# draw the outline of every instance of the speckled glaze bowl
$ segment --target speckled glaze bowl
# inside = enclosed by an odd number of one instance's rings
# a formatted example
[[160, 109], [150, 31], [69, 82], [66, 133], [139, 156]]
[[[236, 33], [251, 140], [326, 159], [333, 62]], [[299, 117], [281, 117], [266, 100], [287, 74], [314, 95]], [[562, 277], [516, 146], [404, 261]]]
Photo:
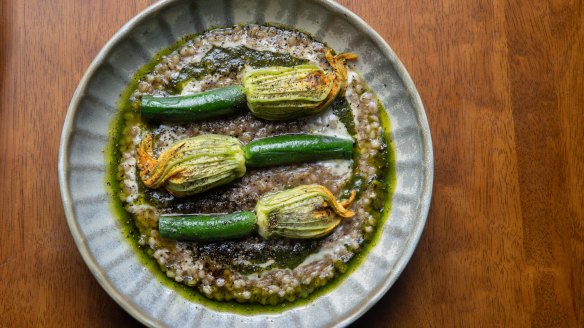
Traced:
[[[404, 67], [384, 40], [362, 20], [350, 11], [332, 1], [322, 0], [177, 0], [158, 3], [136, 16], [111, 38], [94, 60], [81, 80], [69, 107], [62, 133], [58, 168], [63, 204], [70, 229], [81, 255], [100, 284], [125, 310], [147, 326], [190, 327], [266, 327], [270, 326], [307, 327], [346, 326], [367, 311], [393, 284], [409, 260], [423, 231], [430, 203], [433, 177], [433, 159], [430, 133], [422, 103], [414, 85]], [[382, 230], [379, 240], [359, 266], [334, 289], [308, 304], [294, 307], [279, 313], [244, 315], [214, 310], [187, 300], [172, 289], [161, 284], [150, 270], [141, 264], [137, 255], [123, 235], [113, 209], [111, 196], [105, 191], [106, 161], [103, 151], [108, 143], [110, 125], [116, 114], [119, 96], [137, 69], [145, 64], [161, 49], [169, 46], [183, 36], [203, 31], [212, 27], [230, 26], [237, 23], [265, 23], [276, 23], [305, 31], [340, 52], [356, 52], [362, 60], [356, 61], [356, 68], [379, 97], [389, 114], [396, 153], [396, 185], [391, 213]]]

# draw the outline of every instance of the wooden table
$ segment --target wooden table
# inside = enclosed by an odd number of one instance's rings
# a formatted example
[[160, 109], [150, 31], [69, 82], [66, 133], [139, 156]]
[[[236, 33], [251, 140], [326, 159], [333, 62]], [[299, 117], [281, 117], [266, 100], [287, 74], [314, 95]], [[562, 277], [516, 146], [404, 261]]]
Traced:
[[[361, 16], [388, 41], [408, 69], [424, 101], [434, 141], [435, 167], [434, 193], [427, 226], [413, 258], [391, 291], [356, 323], [355, 327], [502, 326], [583, 327], [584, 319], [584, 1], [510, 1], [344, 0], [338, 1]], [[1, 0], [0, 13], [0, 326], [85, 327], [140, 326], [100, 288], [80, 257], [66, 225], [57, 180], [57, 157], [61, 130], [68, 105], [78, 81], [100, 48], [126, 21], [155, 1]]]

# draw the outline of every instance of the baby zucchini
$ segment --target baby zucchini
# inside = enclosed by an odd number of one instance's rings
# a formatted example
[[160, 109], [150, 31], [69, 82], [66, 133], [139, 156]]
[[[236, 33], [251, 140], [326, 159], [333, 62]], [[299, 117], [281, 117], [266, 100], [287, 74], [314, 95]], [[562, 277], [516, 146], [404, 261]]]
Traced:
[[254, 213], [247, 211], [241, 211], [228, 214], [196, 215], [162, 215], [159, 219], [159, 231], [161, 236], [170, 239], [192, 241], [209, 241], [231, 239], [244, 237], [256, 231], [256, 223], [257, 219]]
[[319, 185], [304, 185], [289, 189], [264, 195], [256, 204], [255, 213], [244, 211], [227, 214], [193, 215], [163, 215], [159, 217], [159, 231], [161, 236], [170, 239], [192, 241], [210, 241], [230, 239], [245, 237], [257, 231], [261, 237], [267, 239], [275, 237], [298, 239], [310, 239], [319, 238], [329, 234], [344, 220], [352, 217], [356, 214], [349, 209], [355, 198], [355, 192], [353, 191], [350, 198], [339, 202], [326, 187]]
[[353, 143], [352, 139], [344, 139], [321, 135], [306, 135], [296, 134], [268, 137], [251, 142], [244, 147], [237, 138], [221, 135], [207, 134], [180, 140], [169, 146], [157, 158], [154, 153], [152, 135], [147, 134], [143, 139], [138, 149], [138, 162], [139, 174], [146, 187], [154, 189], [164, 187], [172, 194], [178, 197], [192, 195], [203, 192], [215, 187], [227, 184], [243, 176], [246, 171], [246, 167], [259, 167], [326, 160], [331, 159], [348, 159], [352, 158]]
[[309, 162], [330, 159], [349, 159], [352, 157], [353, 145], [353, 140], [321, 135], [311, 135], [292, 134], [265, 138], [250, 142], [244, 148], [246, 166], [251, 167], [260, 167], [295, 163], [302, 162]]
[[329, 49], [325, 56], [333, 71], [325, 72], [320, 66], [312, 65], [300, 65], [292, 67], [282, 67], [278, 66], [247, 70], [244, 72], [241, 85], [224, 87], [192, 95], [182, 96], [155, 97], [148, 95], [144, 95], [141, 100], [141, 114], [144, 119], [160, 121], [185, 122], [208, 119], [232, 114], [241, 108], [247, 106], [255, 117], [270, 120], [288, 120], [315, 114], [325, 110], [336, 97], [344, 94], [347, 82], [346, 60], [356, 59], [356, 55], [349, 53], [341, 54], [334, 56]]
[[242, 87], [238, 85], [216, 89], [191, 95], [183, 96], [157, 97], [146, 95], [142, 96], [141, 103], [141, 115], [144, 119], [152, 121], [177, 122], [181, 122], [210, 119], [235, 114], [240, 108], [245, 108], [246, 101], [246, 97]]

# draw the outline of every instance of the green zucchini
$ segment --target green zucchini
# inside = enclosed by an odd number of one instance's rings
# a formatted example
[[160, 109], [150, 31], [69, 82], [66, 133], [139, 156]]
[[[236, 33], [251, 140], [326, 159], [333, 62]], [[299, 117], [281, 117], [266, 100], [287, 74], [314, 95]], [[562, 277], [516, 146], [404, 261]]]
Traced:
[[237, 138], [221, 135], [207, 134], [180, 140], [168, 147], [156, 158], [153, 151], [153, 138], [152, 134], [146, 134], [138, 148], [138, 159], [137, 163], [140, 177], [146, 187], [155, 189], [164, 186], [171, 194], [180, 197], [197, 194], [218, 186], [224, 185], [244, 175], [247, 167], [260, 167], [317, 161], [331, 159], [352, 159], [353, 140], [320, 135], [311, 135], [293, 134], [270, 137], [253, 141], [244, 147]]
[[291, 67], [285, 67], [277, 66], [245, 70], [242, 80], [242, 85], [224, 87], [192, 95], [182, 96], [154, 97], [150, 95], [144, 95], [140, 102], [141, 114], [144, 119], [160, 121], [183, 122], [209, 119], [232, 114], [241, 108], [247, 106], [256, 117], [268, 120], [285, 120], [298, 118], [316, 114], [326, 109], [338, 95], [344, 95], [347, 79], [346, 61], [355, 59], [357, 55], [350, 53], [341, 54], [334, 56], [330, 50], [324, 55], [333, 71], [325, 72], [320, 66], [312, 65], [299, 65]]
[[140, 105], [141, 116], [146, 120], [155, 121], [181, 122], [210, 119], [234, 114], [240, 109], [245, 108], [246, 102], [246, 97], [242, 86], [236, 85], [216, 89], [191, 95], [181, 96], [157, 97], [143, 94]]
[[257, 231], [261, 237], [266, 238], [279, 237], [297, 239], [310, 239], [322, 237], [330, 233], [340, 224], [341, 220], [352, 218], [356, 214], [349, 209], [355, 198], [355, 192], [353, 191], [350, 198], [339, 202], [326, 187], [319, 185], [303, 185], [294, 188], [267, 194], [261, 197], [256, 204], [255, 213], [244, 211], [229, 214], [187, 215], [160, 215], [159, 220], [159, 232], [162, 237], [176, 240], [197, 241], [210, 241], [241, 238], [249, 235]]
[[247, 211], [241, 211], [228, 214], [196, 215], [161, 215], [159, 219], [159, 231], [161, 236], [170, 239], [192, 241], [209, 241], [231, 239], [239, 238], [247, 236], [256, 231], [257, 228], [256, 223], [257, 219], [254, 213]]
[[329, 159], [348, 159], [352, 158], [353, 144], [353, 140], [320, 135], [309, 135], [291, 134], [265, 138], [250, 142], [244, 147], [244, 151], [246, 166], [251, 167], [258, 167], [324, 160]]

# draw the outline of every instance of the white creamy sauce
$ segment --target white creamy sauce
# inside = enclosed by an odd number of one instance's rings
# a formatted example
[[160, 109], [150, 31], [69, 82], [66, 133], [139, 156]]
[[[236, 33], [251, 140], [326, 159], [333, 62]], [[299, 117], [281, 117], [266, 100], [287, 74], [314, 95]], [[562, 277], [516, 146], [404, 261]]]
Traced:
[[359, 101], [359, 97], [358, 93], [354, 90], [352, 86], [355, 80], [358, 81], [360, 80], [359, 75], [352, 69], [349, 66], [347, 69], [347, 84], [348, 86], [346, 90], [345, 96], [352, 110], [353, 114], [353, 119], [357, 127], [358, 123], [357, 118], [359, 115], [360, 109], [358, 105]]
[[190, 80], [183, 88], [181, 91], [181, 95], [188, 95], [198, 93], [202, 91], [202, 87], [203, 81], [199, 80]]
[[319, 251], [319, 252], [311, 254], [307, 257], [304, 260], [299, 266], [300, 267], [304, 265], [308, 265], [316, 261], [324, 260], [327, 255], [332, 256], [334, 255], [334, 248], [324, 248]]
[[347, 177], [351, 174], [352, 170], [352, 160], [340, 159], [335, 160], [330, 160], [320, 161], [319, 164], [330, 170], [332, 174], [343, 178]]
[[[319, 47], [318, 43], [312, 43], [307, 46], [301, 44], [290, 46], [284, 46], [279, 43], [282, 38], [282, 35], [272, 36], [267, 36], [261, 39], [248, 37], [247, 33], [234, 33], [230, 35], [219, 35], [219, 39], [210, 42], [213, 46], [228, 48], [230, 47], [245, 46], [251, 49], [262, 51], [267, 51], [284, 54], [289, 54], [295, 57], [307, 59], [312, 63], [318, 65], [320, 61], [319, 53], [310, 47]], [[290, 37], [295, 34], [291, 32], [283, 32]]]
[[[341, 138], [351, 139], [351, 136], [343, 123], [339, 121], [338, 117], [333, 112], [331, 107], [322, 113], [302, 120], [305, 122], [309, 132], [313, 134], [318, 134]], [[335, 175], [339, 177], [345, 177], [350, 175], [352, 170], [352, 160], [346, 159], [340, 159], [336, 160], [329, 160], [321, 161], [318, 163], [329, 169]]]
[[321, 113], [301, 120], [305, 122], [310, 133], [350, 139], [351, 137], [343, 123], [339, 121], [338, 117], [333, 113], [332, 108], [329, 107], [328, 109]]
[[[258, 263], [254, 264], [248, 261], [242, 261], [241, 263], [245, 265], [249, 266], [253, 265], [260, 268], [267, 268], [275, 263], [276, 262], [272, 259], [269, 260], [263, 263]], [[250, 280], [259, 280], [264, 273], [259, 273], [261, 274], [256, 273], [252, 273], [250, 274], [243, 274], [242, 276]]]
[[212, 49], [212, 44], [204, 40], [201, 45], [197, 50], [195, 54], [191, 58], [190, 63], [196, 63], [200, 62], [205, 55]]
[[347, 235], [335, 241], [334, 247], [330, 247], [322, 248], [319, 252], [311, 254], [307, 257], [306, 257], [302, 263], [297, 266], [301, 267], [305, 265], [308, 265], [314, 262], [324, 260], [328, 256], [335, 257], [335, 254], [341, 253], [343, 248], [352, 245], [353, 241], [352, 236]]
[[[263, 263], [259, 263], [253, 264], [252, 262], [245, 260], [241, 261], [240, 263], [244, 265], [250, 266], [253, 265], [260, 268], [266, 268], [270, 266], [276, 262], [272, 259], [269, 260]], [[257, 280], [258, 275], [256, 274], [249, 274], [251, 275], [247, 275], [247, 277], [255, 277]]]

